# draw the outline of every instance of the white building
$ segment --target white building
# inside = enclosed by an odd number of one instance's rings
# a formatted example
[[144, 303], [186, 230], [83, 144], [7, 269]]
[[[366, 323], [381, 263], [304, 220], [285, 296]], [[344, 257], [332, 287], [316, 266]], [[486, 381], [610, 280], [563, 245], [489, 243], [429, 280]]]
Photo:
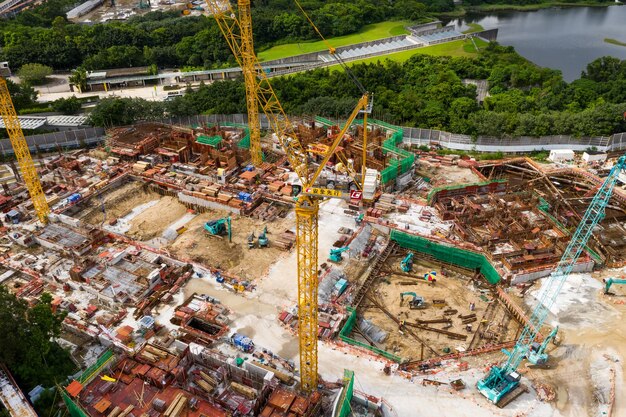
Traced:
[[595, 162], [602, 163], [606, 161], [607, 159], [607, 154], [603, 152], [589, 151], [585, 151], [582, 158], [586, 163], [591, 163]]
[[565, 149], [562, 149], [558, 150], [551, 150], [548, 159], [549, 160], [556, 163], [561, 162], [565, 162], [574, 160], [574, 158], [575, 154], [573, 150]]

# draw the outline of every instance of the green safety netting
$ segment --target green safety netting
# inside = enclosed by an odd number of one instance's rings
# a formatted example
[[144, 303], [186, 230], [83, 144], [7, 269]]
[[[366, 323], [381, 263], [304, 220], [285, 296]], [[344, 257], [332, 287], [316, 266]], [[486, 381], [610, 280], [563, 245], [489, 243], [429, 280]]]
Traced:
[[250, 148], [250, 131], [247, 125], [243, 124], [235, 123], [225, 122], [220, 125], [224, 126], [229, 127], [239, 128], [244, 130], [244, 136], [239, 142], [237, 145], [239, 148], [248, 149]]
[[[383, 154], [393, 153], [398, 159], [390, 159], [388, 167], [381, 171], [381, 180], [383, 184], [386, 184], [412, 169], [415, 161], [415, 154], [398, 147], [403, 141], [403, 133], [402, 128], [376, 119], [372, 119], [368, 118], [368, 124], [382, 128], [393, 132], [391, 136], [382, 143]], [[316, 115], [315, 121], [329, 127], [335, 125], [332, 121]], [[358, 119], [353, 121], [352, 125], [362, 125], [364, 120]]]
[[[76, 380], [82, 384], [83, 386], [87, 384], [105, 368], [114, 358], [114, 354], [112, 350], [107, 350], [102, 354], [94, 364], [81, 373], [81, 374]], [[76, 402], [75, 403], [65, 389], [61, 389], [61, 395], [71, 417], [90, 417]]]
[[371, 351], [384, 357], [399, 363], [402, 359], [399, 357], [381, 349], [369, 345], [356, 340], [350, 337], [350, 335], [356, 323], [357, 318], [357, 314], [355, 309], [348, 306], [347, 310], [349, 314], [348, 318], [345, 324], [341, 330], [339, 334], [340, 339], [344, 342], [351, 345], [361, 347]]
[[328, 127], [335, 125], [335, 123], [334, 123], [328, 119], [325, 118], [320, 116], [315, 116], [314, 121]]
[[203, 135], [199, 135], [196, 140], [197, 143], [208, 145], [215, 148], [216, 147], [222, 142], [223, 138], [219, 135], [211, 136]]
[[352, 410], [350, 404], [353, 397], [354, 381], [354, 372], [350, 370], [344, 369], [344, 376], [343, 380], [344, 384], [344, 390], [340, 402], [340, 406], [339, 413], [335, 414], [339, 417], [347, 417], [352, 414]]
[[65, 404], [71, 417], [89, 417], [89, 415], [76, 403], [69, 396], [64, 389], [60, 391]]
[[486, 257], [482, 254], [448, 245], [441, 244], [418, 236], [412, 235], [395, 230], [391, 230], [391, 239], [398, 243], [401, 247], [429, 255], [441, 261], [465, 268], [472, 269], [480, 268], [480, 271], [489, 283], [496, 284], [502, 279], [499, 274]]
[[403, 142], [403, 132], [401, 128], [378, 120], [372, 119], [369, 123], [395, 132], [390, 137], [383, 142], [383, 154], [393, 153], [398, 159], [393, 159], [389, 160], [389, 166], [381, 172], [381, 180], [384, 185], [395, 179], [398, 175], [402, 175], [412, 169], [415, 161], [415, 154], [400, 148], [397, 146]]

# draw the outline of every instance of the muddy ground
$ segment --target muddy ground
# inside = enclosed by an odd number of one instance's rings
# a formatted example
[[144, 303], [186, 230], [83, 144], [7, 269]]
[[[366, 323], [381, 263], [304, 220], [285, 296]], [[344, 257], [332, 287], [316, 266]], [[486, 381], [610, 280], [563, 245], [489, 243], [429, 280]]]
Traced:
[[[221, 268], [246, 280], [252, 280], [257, 279], [265, 274], [269, 267], [273, 263], [286, 252], [280, 249], [272, 244], [273, 238], [288, 229], [293, 229], [295, 224], [293, 214], [284, 219], [279, 218], [264, 225], [258, 220], [236, 215], [231, 216], [232, 234], [232, 243], [228, 243], [228, 237], [213, 237], [204, 229], [204, 225], [207, 221], [225, 217], [229, 214], [224, 211], [211, 211], [199, 215], [186, 225], [187, 230], [167, 248], [175, 256], [208, 265]], [[247, 240], [252, 231], [258, 237], [265, 225], [268, 229], [269, 248], [248, 249]]]

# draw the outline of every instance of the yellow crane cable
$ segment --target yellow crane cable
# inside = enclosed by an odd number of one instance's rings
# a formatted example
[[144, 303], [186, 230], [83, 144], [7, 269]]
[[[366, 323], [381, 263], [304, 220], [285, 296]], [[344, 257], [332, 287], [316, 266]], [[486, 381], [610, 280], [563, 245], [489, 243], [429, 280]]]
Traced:
[[328, 49], [331, 54], [334, 54], [336, 50], [325, 38], [322, 34], [309, 16], [306, 12], [301, 5], [298, 0], [294, 0], [296, 4], [302, 13], [308, 21], [312, 27], [322, 40], [324, 42]]
[[362, 84], [355, 75], [345, 63], [341, 57], [336, 53], [336, 48], [331, 45], [325, 38], [314, 23], [310, 17], [306, 12], [301, 5], [298, 0], [294, 0], [297, 6], [302, 13], [315, 31], [323, 41], [332, 57], [336, 59], [337, 61], [359, 89], [364, 96], [367, 92]]

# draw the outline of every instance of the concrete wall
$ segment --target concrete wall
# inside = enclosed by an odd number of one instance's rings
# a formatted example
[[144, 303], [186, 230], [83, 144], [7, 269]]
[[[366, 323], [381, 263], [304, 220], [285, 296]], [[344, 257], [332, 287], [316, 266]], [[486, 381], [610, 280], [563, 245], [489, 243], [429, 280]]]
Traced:
[[181, 202], [218, 210], [224, 210], [229, 211], [235, 214], [240, 214], [241, 210], [237, 208], [230, 207], [230, 206], [210, 201], [195, 197], [180, 192], [176, 195]]
[[[540, 271], [536, 271], [529, 273], [523, 274], [519, 274], [515, 275], [511, 281], [511, 284], [515, 285], [520, 283], [532, 281], [541, 278], [549, 276], [553, 270], [552, 268], [548, 268]], [[587, 262], [577, 263], [572, 270], [572, 272], [579, 273], [587, 272], [591, 272], [595, 264], [592, 260]]]
[[489, 42], [492, 41], [496, 41], [497, 39], [498, 32], [498, 28], [494, 28], [496, 29], [491, 29], [478, 32], [474, 33], [474, 35], [485, 40]]

